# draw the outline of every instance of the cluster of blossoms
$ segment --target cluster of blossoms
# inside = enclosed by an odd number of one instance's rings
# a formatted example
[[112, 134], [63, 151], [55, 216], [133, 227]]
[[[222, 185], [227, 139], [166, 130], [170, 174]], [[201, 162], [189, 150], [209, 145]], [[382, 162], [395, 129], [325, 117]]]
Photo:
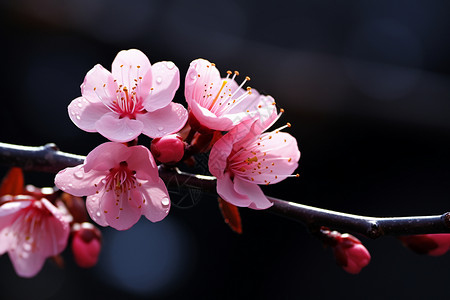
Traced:
[[[197, 59], [191, 63], [185, 79], [185, 94], [188, 110], [172, 101], [180, 82], [179, 71], [173, 62], [159, 62], [151, 65], [148, 59], [141, 51], [133, 49], [119, 52], [112, 64], [111, 73], [98, 64], [88, 72], [81, 88], [82, 96], [72, 101], [68, 108], [70, 118], [79, 128], [89, 132], [97, 132], [111, 141], [100, 145], [87, 155], [85, 162], [81, 165], [63, 170], [56, 175], [55, 184], [62, 190], [75, 196], [87, 196], [86, 205], [90, 217], [100, 226], [110, 226], [119, 230], [126, 230], [135, 224], [142, 215], [154, 223], [161, 220], [169, 213], [171, 201], [165, 185], [159, 176], [156, 160], [167, 165], [173, 165], [197, 153], [210, 151], [209, 168], [211, 174], [217, 177], [217, 190], [222, 199], [235, 206], [265, 209], [273, 204], [265, 197], [258, 185], [276, 183], [291, 175], [298, 165], [300, 154], [295, 138], [281, 131], [285, 126], [269, 133], [263, 133], [279, 118], [274, 99], [244, 86], [251, 78], [247, 77], [241, 84], [235, 82], [238, 73], [229, 71], [223, 79], [215, 65], [204, 59]], [[137, 143], [137, 138], [141, 133], [153, 139], [150, 149]]]
[[[190, 162], [197, 153], [210, 152], [209, 172], [217, 178], [217, 189], [220, 203], [230, 211], [235, 211], [236, 206], [264, 210], [272, 205], [257, 185], [276, 183], [291, 175], [298, 165], [300, 154], [295, 137], [280, 131], [289, 125], [270, 132], [265, 131], [280, 117], [273, 97], [261, 95], [255, 90], [243, 86], [251, 79], [247, 76], [240, 85], [235, 80], [239, 73], [229, 71], [223, 79], [215, 65], [204, 59], [197, 59], [191, 63], [185, 79], [185, 96], [188, 108], [172, 101], [180, 84], [179, 70], [173, 62], [167, 61], [152, 64], [140, 50], [132, 49], [119, 52], [112, 64], [111, 73], [100, 65], [94, 66], [87, 74], [81, 86], [81, 96], [73, 100], [68, 107], [69, 117], [77, 127], [88, 132], [97, 132], [109, 140], [92, 150], [81, 165], [62, 170], [55, 176], [55, 185], [60, 189], [46, 188], [23, 188], [23, 174], [14, 168], [7, 176], [0, 192], [0, 254], [8, 252], [18, 275], [26, 277], [34, 276], [41, 268], [48, 257], [55, 257], [64, 251], [70, 239], [75, 262], [82, 267], [90, 267], [96, 264], [101, 245], [101, 232], [88, 221], [87, 214], [99, 225], [125, 230], [133, 226], [143, 215], [153, 223], [164, 219], [170, 211], [171, 203], [167, 189], [159, 174], [158, 163], [171, 167], [184, 161]], [[150, 148], [139, 145], [137, 140], [141, 133], [153, 139]]]

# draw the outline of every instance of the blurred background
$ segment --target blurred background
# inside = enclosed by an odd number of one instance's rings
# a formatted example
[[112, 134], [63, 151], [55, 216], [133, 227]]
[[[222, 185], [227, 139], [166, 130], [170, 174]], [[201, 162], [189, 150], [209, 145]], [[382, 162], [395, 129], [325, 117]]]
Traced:
[[[289, 132], [297, 138], [302, 155], [298, 171], [302, 176], [263, 189], [268, 195], [305, 204], [352, 213], [375, 216], [398, 216], [440, 214], [449, 211], [450, 187], [450, 3], [446, 1], [241, 1], [93, 0], [0, 0], [1, 80], [0, 142], [37, 146], [54, 141], [63, 151], [85, 155], [105, 139], [98, 134], [82, 132], [69, 119], [66, 106], [80, 94], [80, 86], [87, 71], [98, 63], [109, 69], [117, 51], [136, 47], [148, 55], [150, 61], [171, 60], [180, 68], [182, 80], [190, 62], [200, 56], [215, 63], [223, 75], [228, 68], [252, 77], [250, 85], [261, 92], [272, 95], [286, 112], [279, 123], [292, 122]], [[21, 279], [16, 276], [7, 255], [0, 257], [0, 298], [5, 299], [222, 299], [379, 298], [445, 298], [448, 293], [450, 254], [440, 257], [419, 256], [404, 248], [395, 238], [387, 237], [375, 241], [360, 238], [372, 254], [372, 262], [358, 275], [349, 275], [336, 265], [330, 249], [325, 249], [303, 225], [266, 212], [241, 209], [244, 233], [238, 236], [225, 225], [214, 197], [205, 197], [192, 209], [172, 209], [165, 221], [155, 224], [143, 219], [128, 232], [103, 229], [104, 243], [99, 265], [89, 271], [76, 267], [69, 250], [65, 252], [66, 263], [63, 271], [49, 260], [39, 275], [32, 279]], [[26, 173], [26, 181], [37, 186], [53, 186], [53, 174]], [[182, 85], [174, 101], [184, 104]], [[7, 171], [1, 167], [1, 177]]]

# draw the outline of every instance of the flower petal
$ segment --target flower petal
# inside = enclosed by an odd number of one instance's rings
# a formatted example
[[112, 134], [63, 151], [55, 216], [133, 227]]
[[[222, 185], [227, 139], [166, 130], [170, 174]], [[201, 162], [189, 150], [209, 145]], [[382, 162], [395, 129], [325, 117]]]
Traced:
[[100, 103], [109, 104], [115, 99], [117, 84], [114, 80], [113, 75], [101, 65], [97, 64], [86, 74], [83, 84], [81, 86], [81, 92], [83, 97], [87, 100], [92, 103]]
[[95, 194], [87, 197], [86, 202], [86, 208], [91, 219], [101, 226], [108, 226], [108, 224], [106, 221], [104, 213], [101, 209], [100, 205], [101, 195], [103, 195], [103, 191], [99, 194]]
[[110, 168], [115, 167], [122, 161], [126, 161], [130, 157], [131, 153], [130, 148], [120, 143], [111, 142], [107, 142], [98, 146], [91, 151], [87, 156], [85, 160], [84, 167], [84, 172], [90, 172], [91, 170], [104, 171], [108, 171]]
[[40, 232], [36, 233], [36, 238], [39, 242], [38, 250], [42, 256], [47, 257], [56, 255], [63, 251], [67, 245], [67, 243], [70, 231], [69, 223], [65, 217], [64, 217], [62, 212], [47, 200], [45, 199], [40, 200], [44, 205], [52, 214], [52, 216], [49, 216], [44, 219], [41, 225]]
[[187, 102], [190, 108], [192, 101], [200, 102], [203, 98], [204, 93], [205, 95], [205, 86], [208, 90], [212, 86], [211, 93], [216, 94], [221, 86], [221, 79], [220, 74], [216, 67], [208, 61], [204, 59], [198, 59], [193, 61], [192, 61], [186, 75], [185, 82], [185, 97]]
[[208, 167], [211, 174], [219, 179], [223, 176], [224, 173], [227, 166], [227, 160], [232, 150], [233, 146], [233, 134], [227, 134], [215, 142], [210, 152], [208, 163]]
[[8, 253], [11, 261], [16, 272], [18, 276], [28, 278], [35, 276], [42, 268], [44, 264], [47, 257], [40, 255], [33, 255], [22, 249], [17, 248], [13, 251], [9, 251]]
[[1, 205], [0, 206], [0, 230], [10, 225], [11, 221], [16, 218], [16, 213], [29, 206], [32, 202], [32, 201], [25, 200], [23, 201], [15, 201], [7, 202]]
[[165, 107], [152, 112], [149, 112], [145, 114], [137, 115], [137, 120], [143, 123], [143, 128], [142, 133], [148, 136], [153, 138], [160, 137], [176, 132], [183, 128], [188, 118], [188, 114], [185, 108], [180, 104], [171, 102]]
[[152, 155], [148, 148], [143, 146], [137, 145], [139, 146], [134, 146], [129, 148], [130, 152], [130, 157], [126, 160], [128, 164], [129, 169], [136, 171], [136, 177], [143, 180], [149, 180], [153, 182], [158, 182], [159, 178], [158, 168]]
[[269, 167], [267, 170], [273, 170], [270, 174], [262, 172], [262, 174], [255, 173], [254, 176], [255, 182], [259, 184], [264, 184], [270, 181], [271, 184], [279, 182], [283, 180], [293, 173], [297, 169], [300, 156], [300, 151], [299, 151], [296, 139], [288, 133], [274, 131], [276, 132], [265, 133], [261, 136], [262, 140], [261, 144], [264, 145], [264, 150], [266, 154], [265, 161], [261, 163], [261, 168]]
[[237, 193], [242, 194], [249, 198], [250, 204], [247, 206], [250, 208], [259, 210], [262, 209], [266, 209], [273, 205], [273, 203], [269, 201], [262, 191], [260, 187], [256, 184], [252, 183], [242, 180], [238, 177], [234, 177], [234, 187]]
[[90, 132], [96, 132], [95, 123], [105, 114], [111, 112], [103, 103], [99, 102], [92, 103], [87, 100], [83, 97], [78, 97], [71, 102], [68, 107], [69, 116], [72, 121], [76, 126], [85, 131]]
[[166, 217], [170, 209], [171, 204], [168, 192], [166, 187], [163, 181], [160, 178], [159, 181], [155, 183], [153, 182], [143, 183], [141, 189], [142, 195], [147, 201], [147, 205], [143, 209], [143, 213], [147, 219], [153, 222], [160, 221]]
[[112, 64], [112, 75], [117, 81], [118, 85], [122, 85], [131, 89], [138, 83], [139, 87], [138, 92], [138, 96], [145, 99], [149, 93], [152, 83], [152, 68], [149, 60], [145, 54], [139, 50], [135, 49], [131, 49], [129, 50], [123, 50], [118, 53]]
[[108, 225], [118, 230], [126, 230], [133, 226], [139, 219], [142, 214], [141, 208], [132, 204], [140, 203], [142, 200], [142, 194], [136, 189], [132, 189], [130, 193], [122, 193], [117, 197], [114, 191], [105, 192], [101, 200], [100, 206], [103, 210], [104, 216], [106, 221]]
[[86, 172], [83, 164], [75, 167], [63, 169], [55, 176], [55, 185], [60, 189], [72, 195], [77, 196], [85, 196], [95, 194], [104, 184], [100, 181], [105, 177], [105, 173], [101, 171], [93, 170]]
[[[207, 109], [203, 107], [198, 103], [193, 100], [189, 105], [190, 110], [194, 115], [197, 120], [205, 127], [216, 130], [225, 131], [231, 130], [234, 126], [234, 122], [227, 116], [218, 117]], [[242, 115], [246, 115], [243, 112]]]
[[221, 197], [224, 200], [236, 206], [243, 207], [247, 207], [251, 204], [251, 200], [245, 195], [238, 192], [235, 188], [235, 184], [231, 181], [229, 172], [227, 172], [221, 178], [217, 178], [217, 192]]
[[130, 141], [136, 138], [143, 131], [143, 125], [142, 121], [130, 119], [126, 117], [120, 119], [115, 113], [109, 113], [104, 115], [101, 119], [96, 122], [95, 126], [98, 132], [102, 135], [108, 139], [112, 141], [121, 143]]
[[158, 62], [152, 65], [152, 84], [151, 86], [153, 89], [149, 95], [145, 99], [143, 104], [146, 110], [150, 112], [166, 107], [173, 99], [178, 88], [180, 83], [180, 78], [178, 69], [173, 62], [169, 61], [164, 61], [162, 62]]

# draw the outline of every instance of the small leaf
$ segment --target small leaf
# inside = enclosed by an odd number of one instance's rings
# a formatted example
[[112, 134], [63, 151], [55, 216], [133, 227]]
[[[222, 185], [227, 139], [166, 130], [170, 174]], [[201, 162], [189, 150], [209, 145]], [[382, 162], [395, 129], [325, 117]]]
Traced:
[[17, 167], [12, 167], [9, 171], [5, 177], [4, 177], [0, 186], [0, 196], [9, 195], [18, 195], [23, 193], [24, 191], [24, 178], [23, 173], [21, 168]]
[[235, 232], [239, 234], [242, 234], [242, 227], [241, 218], [239, 212], [238, 207], [225, 201], [220, 197], [218, 197], [218, 199], [219, 207], [224, 218], [225, 223], [228, 224], [231, 229]]

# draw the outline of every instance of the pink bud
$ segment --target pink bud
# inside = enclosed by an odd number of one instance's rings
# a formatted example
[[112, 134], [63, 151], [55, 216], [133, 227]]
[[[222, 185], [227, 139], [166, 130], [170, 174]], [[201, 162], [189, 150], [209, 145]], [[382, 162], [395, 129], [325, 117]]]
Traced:
[[419, 254], [427, 254], [433, 256], [439, 256], [445, 254], [450, 248], [450, 234], [425, 234], [421, 235], [417, 235], [403, 236], [399, 237], [405, 246], [409, 248], [415, 252]]
[[343, 234], [335, 239], [337, 243], [333, 248], [337, 263], [347, 272], [353, 274], [358, 274], [363, 268], [369, 264], [371, 257], [368, 251], [357, 238], [351, 235], [347, 234]]
[[156, 159], [162, 163], [175, 163], [181, 160], [184, 154], [185, 145], [181, 137], [176, 134], [170, 134], [172, 135], [167, 135], [160, 138], [156, 138], [152, 140], [151, 146], [150, 148], [151, 152]]
[[92, 267], [97, 263], [99, 254], [101, 249], [101, 234], [99, 230], [90, 223], [85, 222], [81, 224], [77, 223], [73, 225], [74, 232], [72, 242], [72, 251], [74, 255], [75, 261], [80, 267], [84, 268], [88, 268]]

